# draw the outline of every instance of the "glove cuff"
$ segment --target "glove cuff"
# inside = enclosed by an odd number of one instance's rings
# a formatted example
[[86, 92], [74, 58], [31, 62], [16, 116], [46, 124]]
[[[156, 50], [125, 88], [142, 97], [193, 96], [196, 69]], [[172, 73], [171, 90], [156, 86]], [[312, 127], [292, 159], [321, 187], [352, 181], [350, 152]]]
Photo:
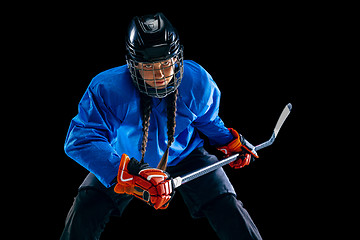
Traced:
[[226, 154], [228, 154], [232, 152], [240, 152], [241, 150], [242, 143], [241, 142], [241, 136], [236, 130], [232, 128], [228, 128], [228, 129], [234, 137], [235, 139], [233, 140], [225, 146], [219, 147], [217, 149], [224, 152]]
[[230, 150], [234, 152], [240, 152], [241, 150], [241, 148], [243, 144], [241, 143], [241, 139], [242, 137], [236, 130], [232, 128], [228, 128], [228, 129], [235, 138], [234, 140], [227, 145]]

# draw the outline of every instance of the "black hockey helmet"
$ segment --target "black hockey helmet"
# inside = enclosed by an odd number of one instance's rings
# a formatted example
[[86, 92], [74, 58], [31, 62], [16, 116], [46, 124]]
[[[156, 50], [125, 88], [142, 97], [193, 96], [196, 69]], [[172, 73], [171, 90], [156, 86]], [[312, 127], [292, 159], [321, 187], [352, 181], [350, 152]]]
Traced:
[[[134, 17], [129, 25], [128, 32], [126, 39], [126, 45], [127, 53], [126, 57], [127, 63], [133, 82], [141, 92], [153, 97], [162, 98], [175, 91], [180, 84], [183, 74], [183, 48], [180, 44], [179, 36], [176, 30], [168, 20], [161, 12], [154, 15], [147, 15], [140, 17]], [[157, 71], [165, 71], [171, 76], [163, 76], [160, 78], [155, 77]], [[166, 84], [158, 85], [162, 78]], [[144, 72], [147, 73], [146, 76], [152, 76], [145, 78]], [[147, 65], [146, 69], [142, 66]]]

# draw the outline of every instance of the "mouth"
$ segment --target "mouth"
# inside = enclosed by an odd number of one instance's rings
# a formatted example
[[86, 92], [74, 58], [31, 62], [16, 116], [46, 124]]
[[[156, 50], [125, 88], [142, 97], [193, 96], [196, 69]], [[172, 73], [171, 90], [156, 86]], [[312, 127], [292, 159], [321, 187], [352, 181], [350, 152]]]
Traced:
[[168, 83], [169, 85], [171, 81], [171, 78], [167, 77], [166, 78], [162, 78], [149, 80], [145, 80], [146, 83], [152, 87], [161, 89], [167, 87]]
[[161, 84], [159, 85], [164, 84], [165, 84], [165, 80], [158, 80], [160, 81], [155, 81], [156, 84]]

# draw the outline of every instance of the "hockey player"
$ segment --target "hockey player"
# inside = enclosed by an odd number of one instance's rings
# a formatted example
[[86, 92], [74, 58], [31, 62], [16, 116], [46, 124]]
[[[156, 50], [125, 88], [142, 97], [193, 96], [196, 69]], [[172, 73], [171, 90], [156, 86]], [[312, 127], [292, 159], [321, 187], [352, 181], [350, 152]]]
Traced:
[[[127, 56], [127, 65], [116, 67], [100, 73], [92, 80], [80, 102], [77, 115], [72, 119], [65, 142], [65, 151], [68, 156], [90, 171], [81, 186], [66, 219], [65, 227], [60, 239], [98, 239], [111, 215], [120, 216], [133, 197], [140, 199], [156, 209], [166, 209], [174, 193], [173, 185], [170, 176], [176, 177], [218, 161], [216, 157], [208, 153], [203, 147], [204, 141], [198, 133], [208, 136], [209, 142], [227, 155], [240, 152], [242, 156], [230, 165], [234, 168], [241, 168], [249, 164], [252, 157], [243, 144], [243, 137], [234, 130], [226, 128], [218, 115], [220, 96], [220, 92], [212, 78], [200, 65], [193, 61], [183, 59], [183, 48], [180, 44], [178, 33], [162, 13], [134, 18], [129, 26], [126, 42]], [[261, 239], [259, 232], [241, 202], [237, 200], [235, 191], [224, 171], [220, 168], [178, 188], [193, 218], [206, 217], [220, 239]]]

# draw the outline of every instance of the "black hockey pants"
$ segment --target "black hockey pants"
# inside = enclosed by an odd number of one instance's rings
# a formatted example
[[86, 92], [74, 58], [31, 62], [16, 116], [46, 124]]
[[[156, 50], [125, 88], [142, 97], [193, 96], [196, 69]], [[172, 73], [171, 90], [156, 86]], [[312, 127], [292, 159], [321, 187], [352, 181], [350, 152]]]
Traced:
[[[183, 185], [177, 189], [182, 196], [193, 218], [206, 217], [214, 230], [220, 239], [236, 239], [240, 240], [255, 239], [262, 239], [254, 223], [240, 201], [236, 199], [236, 194], [230, 182], [222, 168]], [[107, 189], [98, 181], [94, 175], [90, 173], [86, 178], [81, 186], [67, 217], [64, 230], [60, 240], [66, 240], [99, 239], [102, 232], [111, 215], [121, 216], [125, 208], [129, 204], [133, 197], [125, 194], [121, 195], [115, 193], [112, 187]], [[173, 176], [178, 176], [218, 161], [216, 157], [208, 153], [202, 148], [198, 148], [178, 165], [174, 167], [168, 167], [167, 171]]]

